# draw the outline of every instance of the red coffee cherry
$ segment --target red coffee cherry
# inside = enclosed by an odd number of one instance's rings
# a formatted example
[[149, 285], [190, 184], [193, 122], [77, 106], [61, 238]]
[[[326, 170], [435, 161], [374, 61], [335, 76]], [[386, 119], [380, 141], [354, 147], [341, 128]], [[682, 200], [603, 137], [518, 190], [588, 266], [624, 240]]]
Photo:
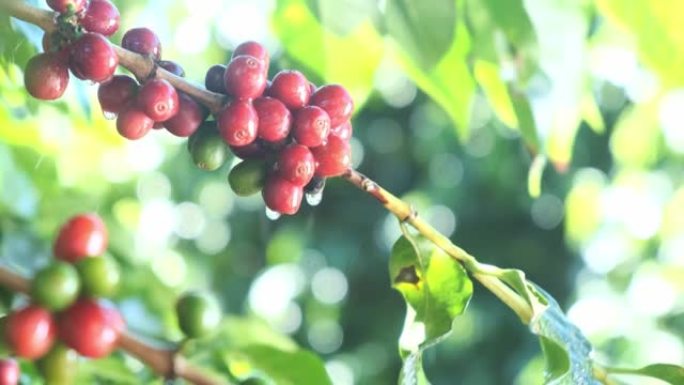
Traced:
[[61, 59], [59, 53], [43, 53], [37, 55], [30, 59], [26, 66], [24, 74], [24, 83], [29, 94], [38, 99], [45, 100], [55, 100], [62, 96], [66, 89], [69, 81], [68, 65]]
[[90, 0], [87, 6], [83, 17], [81, 20], [81, 24], [86, 31], [99, 33], [105, 36], [111, 36], [118, 30], [120, 22], [120, 14], [116, 6], [107, 0]]
[[138, 83], [132, 78], [126, 75], [116, 75], [109, 81], [101, 84], [98, 89], [98, 100], [104, 113], [118, 114], [135, 99], [139, 89]]
[[316, 161], [316, 168], [315, 175], [321, 177], [332, 177], [344, 174], [351, 165], [351, 148], [348, 142], [335, 136], [330, 136], [327, 143], [325, 145], [311, 149]]
[[218, 93], [226, 94], [227, 92], [225, 87], [225, 83], [224, 78], [226, 70], [226, 66], [220, 64], [216, 64], [209, 68], [206, 73], [205, 78], [205, 86], [207, 90]]
[[135, 104], [131, 104], [122, 110], [117, 117], [116, 128], [120, 135], [129, 140], [136, 140], [143, 137], [153, 128], [154, 122], [143, 110], [142, 108]]
[[0, 360], [0, 385], [16, 385], [19, 383], [20, 375], [20, 370], [19, 366], [15, 360], [11, 358], [4, 358]]
[[307, 185], [313, 177], [315, 170], [315, 159], [308, 147], [298, 144], [292, 144], [284, 149], [280, 154], [276, 164], [276, 168], [279, 175], [290, 182], [298, 186], [303, 187]]
[[278, 142], [284, 140], [288, 135], [290, 131], [292, 123], [292, 115], [286, 106], [278, 100], [270, 97], [263, 97], [253, 100], [253, 106], [257, 113], [258, 117], [258, 136], [263, 139], [270, 142]]
[[264, 66], [263, 67], [266, 72], [268, 70], [270, 62], [270, 58], [267, 50], [260, 43], [253, 41], [244, 42], [237, 46], [233, 52], [231, 60], [239, 56], [251, 56], [263, 62]]
[[293, 129], [293, 136], [297, 142], [309, 147], [314, 147], [322, 145], [329, 135], [331, 124], [330, 119], [326, 111], [319, 107], [315, 106], [306, 106], [295, 113], [295, 119]]
[[87, 298], [82, 298], [62, 313], [59, 322], [59, 335], [63, 342], [83, 356], [93, 358], [98, 358], [106, 356], [114, 350], [125, 327], [123, 320], [117, 310], [103, 302]]
[[162, 60], [158, 62], [159, 67], [160, 67], [173, 74], [180, 77], [185, 77], [185, 72], [183, 68], [177, 63], [173, 61], [163, 60]]
[[46, 53], [57, 53], [59, 59], [63, 62], [68, 64], [70, 52], [69, 47], [64, 47], [64, 43], [58, 33], [52, 32], [54, 33], [47, 33], [43, 34], [42, 43], [43, 51]]
[[263, 62], [251, 56], [238, 56], [231, 60], [227, 67], [224, 77], [224, 82], [225, 88], [229, 94], [239, 99], [252, 99], [262, 95], [267, 85], [267, 76]]
[[257, 113], [252, 104], [246, 101], [236, 100], [228, 105], [220, 114], [217, 121], [217, 125], [220, 133], [226, 143], [232, 146], [246, 146], [255, 141], [257, 137], [257, 129], [259, 121]]
[[207, 114], [206, 110], [188, 95], [182, 92], [178, 92], [179, 107], [177, 113], [163, 124], [166, 129], [173, 135], [181, 137], [188, 137], [194, 133], [206, 118]]
[[352, 136], [353, 131], [351, 121], [346, 121], [340, 125], [332, 128], [329, 135], [331, 136], [335, 136], [343, 140], [348, 141]]
[[156, 61], [160, 60], [161, 56], [161, 43], [157, 35], [151, 30], [147, 28], [134, 28], [127, 31], [122, 38], [122, 47], [129, 50], [151, 58]]
[[234, 155], [241, 159], [257, 159], [264, 158], [268, 152], [261, 140], [257, 140], [247, 145], [243, 146], [228, 146]]
[[106, 227], [101, 218], [95, 214], [90, 213], [88, 214], [80, 214], [71, 218], [60, 228], [55, 242], [53, 251], [56, 258], [64, 261], [73, 263], [87, 257], [102, 255], [106, 251], [108, 240], [108, 235]]
[[112, 46], [106, 38], [99, 34], [95, 33], [85, 33], [72, 45], [70, 61], [70, 69], [75, 76], [81, 79], [85, 79], [97, 82], [103, 82], [110, 79], [113, 75], [118, 64], [118, 57]]
[[81, 11], [86, 7], [87, 0], [47, 0], [47, 5], [52, 9], [57, 12], [62, 13], [66, 13], [71, 9], [75, 14]]
[[28, 359], [35, 359], [40, 357], [47, 353], [53, 345], [57, 332], [57, 327], [50, 312], [45, 309], [34, 305], [29, 305], [10, 314], [7, 319], [5, 327], [5, 340], [17, 356]]
[[304, 75], [300, 72], [295, 70], [285, 70], [276, 74], [269, 89], [269, 95], [281, 101], [290, 109], [298, 109], [307, 105], [309, 101], [312, 92], [308, 81]]
[[292, 183], [283, 178], [278, 175], [269, 175], [262, 191], [262, 196], [267, 207], [276, 212], [283, 214], [292, 215], [296, 213], [300, 207], [303, 196], [303, 188]]
[[146, 82], [141, 88], [138, 97], [138, 104], [149, 117], [156, 122], [162, 122], [167, 120], [174, 116], [179, 111], [179, 99], [176, 90], [167, 80], [161, 79], [154, 79]]
[[327, 112], [330, 117], [332, 127], [336, 127], [350, 119], [354, 108], [353, 101], [351, 97], [344, 87], [334, 84], [324, 86], [315, 91], [311, 97], [309, 103], [321, 107]]

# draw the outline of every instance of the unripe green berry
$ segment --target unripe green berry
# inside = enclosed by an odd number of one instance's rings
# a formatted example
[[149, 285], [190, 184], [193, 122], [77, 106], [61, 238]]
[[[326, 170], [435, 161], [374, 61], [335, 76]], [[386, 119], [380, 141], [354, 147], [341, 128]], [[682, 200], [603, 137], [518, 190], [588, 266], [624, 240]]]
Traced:
[[188, 148], [194, 163], [198, 168], [209, 171], [215, 170], [221, 167], [230, 157], [231, 153], [220, 135], [213, 122], [206, 123], [190, 137], [188, 144]]
[[264, 161], [256, 159], [245, 160], [233, 167], [229, 174], [228, 179], [230, 186], [235, 193], [240, 196], [247, 196], [255, 194], [261, 191], [264, 185], [266, 177], [266, 165]]
[[116, 291], [120, 281], [120, 272], [117, 264], [112, 258], [105, 256], [100, 257], [92, 257], [81, 260], [76, 266], [81, 279], [82, 291], [87, 295], [93, 297], [111, 297]]
[[80, 283], [78, 274], [75, 268], [69, 263], [59, 261], [55, 261], [43, 268], [36, 273], [31, 283], [31, 295], [34, 301], [47, 309], [54, 311], [58, 311], [64, 309], [74, 302], [78, 295], [80, 287]]
[[189, 338], [198, 338], [206, 336], [216, 329], [221, 319], [221, 310], [218, 304], [214, 298], [206, 294], [190, 292], [181, 296], [176, 303], [176, 311], [180, 329]]
[[69, 385], [74, 382], [78, 368], [78, 353], [62, 344], [59, 343], [54, 346], [50, 352], [37, 361], [37, 365], [38, 369], [45, 381], [46, 385]]

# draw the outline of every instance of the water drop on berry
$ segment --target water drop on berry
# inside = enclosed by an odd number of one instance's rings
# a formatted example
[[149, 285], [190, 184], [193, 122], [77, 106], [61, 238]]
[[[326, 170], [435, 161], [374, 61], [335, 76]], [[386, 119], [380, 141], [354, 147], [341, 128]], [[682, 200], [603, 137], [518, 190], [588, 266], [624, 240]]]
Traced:
[[117, 118], [118, 114], [113, 112], [107, 111], [103, 111], [104, 118], [107, 120], [114, 120]]
[[274, 221], [280, 218], [281, 216], [281, 214], [266, 207], [265, 209], [265, 213], [267, 218], [272, 221]]
[[321, 203], [323, 196], [323, 189], [313, 192], [309, 192], [305, 193], [306, 202], [311, 206], [317, 206]]

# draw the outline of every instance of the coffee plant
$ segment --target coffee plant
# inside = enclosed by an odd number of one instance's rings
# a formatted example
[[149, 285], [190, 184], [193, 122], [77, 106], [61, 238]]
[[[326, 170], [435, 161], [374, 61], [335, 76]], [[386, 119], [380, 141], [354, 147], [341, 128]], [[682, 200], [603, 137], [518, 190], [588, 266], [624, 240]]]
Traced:
[[[628, 370], [595, 353], [590, 342], [565, 314], [555, 299], [520, 270], [481, 262], [424, 219], [415, 208], [352, 167], [355, 154], [352, 117], [362, 104], [353, 100], [359, 86], [313, 81], [295, 63], [303, 61], [300, 48], [294, 48], [292, 68], [272, 67], [270, 53], [262, 43], [249, 40], [235, 46], [227, 63], [214, 64], [204, 74], [204, 88], [188, 80], [182, 64], [168, 59], [162, 41], [152, 28], [138, 27], [119, 32], [122, 14], [110, 0], [47, 0], [48, 9], [21, 0], [0, 0], [0, 10], [14, 20], [2, 34], [31, 37], [29, 25], [42, 29], [41, 51], [22, 63], [24, 90], [39, 102], [59, 100], [76, 79], [97, 87], [99, 108], [120, 136], [131, 142], [166, 131], [172, 136], [184, 139], [189, 158], [199, 170], [223, 173], [234, 194], [243, 198], [260, 193], [269, 220], [301, 213], [304, 200], [315, 211], [325, 192], [339, 188], [338, 180], [348, 182], [392, 214], [401, 234], [390, 249], [388, 282], [406, 301], [405, 322], [397, 342], [402, 365], [395, 375], [400, 384], [429, 384], [430, 372], [422, 364], [435, 348], [465, 329], [457, 327], [476, 290], [487, 289], [516, 315], [538, 340], [543, 354], [544, 384], [617, 384], [623, 377], [654, 378], [675, 385], [684, 384], [684, 368], [673, 364], [655, 364]], [[50, 260], [25, 276], [9, 266], [0, 266], [0, 281], [8, 312], [2, 319], [3, 357], [0, 361], [0, 384], [167, 383], [179, 380], [202, 385], [226, 384], [333, 385], [322, 359], [256, 321], [225, 319], [223, 306], [211, 293], [197, 289], [174, 294], [172, 324], [178, 329], [174, 341], [162, 342], [130, 329], [114, 299], [128, 278], [110, 249], [110, 238], [122, 244], [116, 229], [109, 229], [98, 213], [81, 212], [48, 229], [54, 237]], [[399, 59], [418, 84], [445, 109], [466, 138], [464, 112], [470, 103], [458, 93], [475, 85], [442, 82], [446, 72], [471, 71], [466, 65], [440, 67], [440, 58], [427, 50], [432, 45], [452, 52], [447, 44], [461, 44], [465, 31], [461, 23], [447, 40], [441, 35], [453, 32], [437, 29], [455, 11], [453, 1], [443, 8], [430, 2], [390, 1], [383, 5], [387, 19], [383, 27], [399, 46]], [[474, 76], [503, 122], [518, 127], [528, 155], [533, 156], [528, 177], [530, 195], [538, 196], [547, 159], [562, 173], [570, 167], [570, 147], [551, 141], [548, 147], [542, 144], [543, 133], [536, 129], [531, 103], [512, 83], [500, 83], [498, 67], [490, 62], [475, 61]], [[511, 10], [529, 24], [522, 2], [505, 5], [497, 0], [456, 2], [459, 12], [482, 8], [512, 44], [528, 39], [501, 10]], [[520, 78], [533, 77], [532, 52], [515, 52]], [[601, 125], [594, 99], [583, 102], [590, 124]], [[334, 50], [326, 53], [333, 65], [356, 69], [356, 63], [336, 63]], [[136, 289], [147, 290], [155, 283], [143, 278]], [[281, 20], [275, 20], [276, 31], [289, 26]], [[340, 206], [334, 191], [327, 199]], [[380, 142], [393, 140], [385, 130]], [[295, 26], [287, 39], [298, 39]], [[367, 46], [359, 46], [359, 55], [367, 53]], [[460, 356], [469, 363], [478, 358]], [[367, 220], [365, 212], [355, 220]]]

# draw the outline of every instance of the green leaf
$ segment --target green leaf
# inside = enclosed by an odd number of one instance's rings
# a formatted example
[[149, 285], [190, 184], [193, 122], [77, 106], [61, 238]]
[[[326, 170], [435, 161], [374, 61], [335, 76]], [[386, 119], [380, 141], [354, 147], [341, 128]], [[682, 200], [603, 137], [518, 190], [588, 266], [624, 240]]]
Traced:
[[443, 251], [421, 237], [409, 239], [402, 235], [393, 246], [389, 264], [390, 277], [393, 288], [402, 294], [408, 305], [404, 328], [399, 341], [401, 354], [404, 360], [400, 384], [429, 384], [420, 364], [423, 350], [441, 341], [451, 332], [454, 319], [465, 311], [473, 291], [473, 285], [465, 270], [458, 261], [453, 259]]
[[646, 376], [656, 378], [674, 385], [680, 385], [684, 384], [684, 367], [671, 364], [654, 364], [638, 369], [610, 368], [606, 368], [607, 373], [637, 375]]
[[450, 49], [456, 29], [456, 0], [437, 0], [425, 1], [403, 0], [387, 1], [385, 12], [385, 18], [387, 29], [390, 35], [405, 51], [421, 70], [428, 70], [435, 66]]
[[578, 384], [591, 385], [600, 385], [599, 381], [593, 375], [593, 363], [590, 357], [592, 351], [592, 347], [588, 340], [584, 337], [579, 329], [569, 321], [555, 300], [541, 288], [534, 286], [534, 291], [541, 296], [548, 305], [545, 310], [531, 320], [530, 327], [531, 331], [540, 337], [540, 341], [546, 362], [545, 384], [554, 385], [574, 385]]
[[334, 32], [324, 25], [333, 17], [329, 16], [333, 11], [324, 4], [320, 3], [319, 15], [325, 15], [319, 22], [305, 0], [279, 0], [272, 21], [273, 27], [285, 49], [287, 56], [298, 63], [296, 66], [324, 81], [342, 84], [348, 89], [355, 101], [357, 110], [370, 95], [376, 70], [384, 54], [384, 43], [373, 24], [373, 20], [368, 16], [359, 21], [343, 36]]
[[509, 95], [507, 83], [500, 77], [500, 66], [496, 63], [483, 60], [476, 60], [474, 66], [474, 75], [479, 85], [482, 89], [492, 108], [500, 120], [509, 127], [517, 129], [519, 124], [513, 104]]
[[471, 44], [469, 33], [464, 23], [456, 23], [455, 37], [446, 53], [442, 56], [441, 60], [430, 69], [426, 69], [422, 67], [420, 58], [412, 56], [401, 44], [397, 43], [395, 49], [396, 59], [401, 65], [406, 74], [413, 80], [418, 87], [443, 108], [454, 124], [457, 134], [461, 140], [467, 139], [469, 132], [469, 124], [471, 116], [471, 108], [476, 89], [474, 80], [467, 63], [467, 59]]
[[308, 351], [302, 350], [283, 351], [273, 347], [264, 345], [251, 345], [234, 352], [229, 353], [224, 356], [227, 365], [234, 376], [241, 380], [256, 377], [271, 381], [275, 385], [296, 385], [303, 384], [328, 385], [332, 383], [326, 372], [323, 361], [314, 354]]
[[635, 39], [640, 59], [646, 66], [656, 71], [664, 84], [665, 88], [676, 87], [684, 85], [684, 72], [680, 70], [684, 65], [684, 36], [681, 32], [681, 20], [680, 16], [684, 11], [684, 2], [676, 1], [631, 1], [627, 2], [622, 0], [597, 0], [597, 6], [607, 20], [616, 24], [625, 30], [632, 33]]

